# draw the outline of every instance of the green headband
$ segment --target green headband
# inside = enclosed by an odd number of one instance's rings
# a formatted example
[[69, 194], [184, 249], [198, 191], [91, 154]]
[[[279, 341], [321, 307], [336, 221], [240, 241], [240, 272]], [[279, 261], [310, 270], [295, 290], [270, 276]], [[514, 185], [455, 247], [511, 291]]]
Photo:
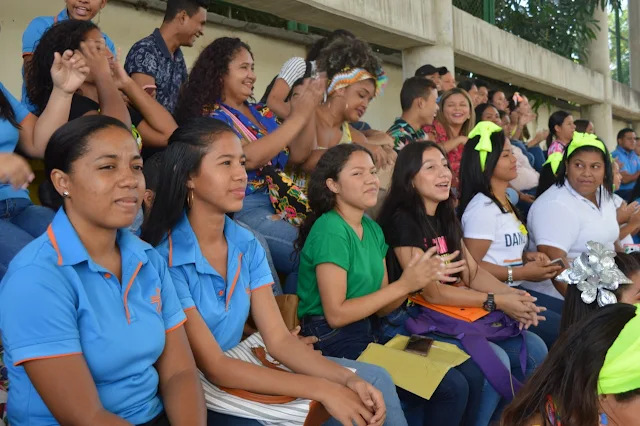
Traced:
[[574, 151], [579, 148], [589, 146], [597, 148], [606, 154], [606, 149], [604, 143], [598, 139], [595, 134], [582, 133], [578, 132], [574, 132], [573, 137], [571, 142], [567, 148], [567, 157], [571, 156]]
[[489, 152], [492, 152], [491, 134], [502, 131], [502, 128], [492, 122], [486, 121], [480, 121], [468, 135], [469, 140], [470, 139], [480, 135], [479, 141], [474, 149], [479, 152], [481, 169], [484, 173], [486, 163], [486, 159]]
[[618, 394], [638, 389], [640, 389], [640, 368], [638, 368], [638, 360], [640, 356], [640, 305], [636, 305], [636, 314], [624, 327], [617, 338], [607, 352], [603, 366], [599, 374], [598, 385], [598, 395]]
[[544, 168], [544, 165], [550, 164], [554, 175], [557, 174], [557, 171], [559, 167], [562, 162], [564, 154], [560, 152], [556, 152], [548, 156], [547, 160], [543, 165]]

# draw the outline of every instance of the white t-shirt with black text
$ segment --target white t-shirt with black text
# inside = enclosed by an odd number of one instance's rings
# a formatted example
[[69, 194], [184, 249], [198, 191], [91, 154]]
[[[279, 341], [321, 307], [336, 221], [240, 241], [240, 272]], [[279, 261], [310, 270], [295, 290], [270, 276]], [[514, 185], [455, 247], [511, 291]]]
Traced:
[[[490, 240], [491, 244], [482, 261], [501, 266], [519, 267], [523, 265], [523, 254], [527, 244], [528, 238], [526, 234], [522, 232], [522, 224], [513, 213], [504, 213], [497, 204], [484, 194], [478, 193], [471, 201], [466, 208], [462, 218], [462, 223], [464, 238], [483, 240]], [[512, 286], [518, 286], [520, 282], [514, 282]]]

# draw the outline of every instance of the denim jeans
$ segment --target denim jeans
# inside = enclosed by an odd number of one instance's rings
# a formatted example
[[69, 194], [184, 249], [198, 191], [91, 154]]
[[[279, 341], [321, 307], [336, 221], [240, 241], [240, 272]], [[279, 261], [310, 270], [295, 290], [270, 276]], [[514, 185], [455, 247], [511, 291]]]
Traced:
[[234, 219], [245, 224], [250, 228], [258, 232], [264, 236], [272, 256], [275, 267], [279, 273], [287, 275], [297, 270], [297, 262], [295, 261], [293, 245], [298, 235], [298, 228], [279, 218], [274, 218], [275, 213], [270, 201], [269, 196], [266, 192], [257, 192], [246, 197], [241, 211], [235, 213]]
[[[469, 385], [463, 374], [452, 368], [445, 376], [430, 400], [426, 400], [402, 389], [398, 389], [398, 394], [403, 404], [404, 411], [410, 425], [459, 426], [462, 421], [468, 401]], [[377, 328], [370, 319], [362, 320], [337, 329], [332, 329], [323, 317], [312, 317], [304, 317], [301, 322], [301, 335], [318, 337], [318, 341], [314, 346], [326, 356], [357, 359], [370, 343], [376, 341]]]
[[[359, 362], [342, 358], [328, 358], [344, 367], [355, 369], [358, 376], [371, 384], [382, 393], [386, 404], [387, 415], [385, 425], [390, 426], [407, 426], [407, 424], [395, 386], [389, 374], [383, 368], [373, 365]], [[236, 417], [208, 411], [208, 426], [261, 426], [261, 423], [255, 420]], [[339, 422], [332, 418], [324, 425], [336, 426], [340, 426]]]
[[[519, 357], [522, 340], [519, 336], [502, 341], [494, 343], [490, 341], [490, 345], [503, 364], [511, 369], [512, 373], [519, 381], [523, 382], [525, 378], [522, 373]], [[478, 426], [488, 426], [492, 418], [499, 416], [505, 404], [500, 404], [501, 398], [490, 383], [485, 379], [483, 387], [480, 408], [475, 418], [468, 424]], [[543, 340], [538, 336], [531, 332], [525, 331], [526, 336], [527, 362], [525, 372], [526, 377], [529, 377], [533, 372], [544, 360], [547, 354], [547, 348]], [[462, 348], [461, 342], [457, 339], [453, 337], [449, 337], [438, 333], [431, 333], [426, 335], [440, 341], [450, 343]]]
[[[473, 426], [477, 424], [476, 420], [479, 412], [484, 403], [483, 398], [483, 390], [485, 382], [485, 378], [483, 372], [473, 360], [469, 359], [460, 365], [453, 368], [462, 374], [468, 385], [468, 400], [463, 419], [462, 424], [466, 426]], [[380, 327], [378, 327], [378, 339], [379, 343], [384, 344], [390, 340], [398, 334], [408, 336], [412, 335], [405, 329], [405, 321], [411, 317], [416, 317], [419, 313], [419, 308], [416, 304], [411, 306], [403, 307], [397, 309], [393, 312], [380, 320]]]
[[11, 198], [13, 199], [0, 200], [0, 280], [4, 276], [10, 262], [20, 250], [30, 242], [44, 233], [55, 215], [55, 212], [45, 207], [33, 205], [29, 199], [23, 198]]
[[[524, 289], [532, 296], [537, 298], [536, 305], [547, 308], [547, 311], [541, 314], [547, 319], [543, 321], [540, 321], [538, 327], [531, 327], [530, 330], [541, 338], [549, 349], [550, 349], [557, 339], [559, 335], [563, 301], [544, 294]], [[558, 307], [561, 308], [559, 312], [557, 311]]]

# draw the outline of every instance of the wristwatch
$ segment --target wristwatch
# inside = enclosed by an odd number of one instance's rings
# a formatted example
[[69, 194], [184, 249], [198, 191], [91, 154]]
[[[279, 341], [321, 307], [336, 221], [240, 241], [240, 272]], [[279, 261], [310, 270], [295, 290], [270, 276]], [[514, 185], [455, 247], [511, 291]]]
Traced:
[[493, 293], [488, 293], [487, 299], [484, 303], [483, 305], [483, 309], [489, 312], [493, 312], [497, 309], [496, 308], [495, 298]]
[[508, 277], [506, 283], [507, 284], [511, 286], [512, 284], [513, 286], [513, 268], [510, 266], [508, 266], [507, 269], [508, 273]]

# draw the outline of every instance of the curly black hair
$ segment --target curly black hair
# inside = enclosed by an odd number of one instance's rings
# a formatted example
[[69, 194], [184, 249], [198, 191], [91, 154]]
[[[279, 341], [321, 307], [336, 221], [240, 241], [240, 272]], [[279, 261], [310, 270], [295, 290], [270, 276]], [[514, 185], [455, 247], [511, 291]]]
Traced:
[[207, 108], [220, 100], [223, 92], [223, 78], [227, 74], [230, 64], [237, 52], [244, 48], [253, 56], [250, 47], [238, 38], [223, 37], [215, 40], [200, 53], [187, 79], [181, 89], [174, 115], [179, 124], [191, 118], [203, 116]]
[[25, 80], [28, 97], [36, 108], [38, 116], [45, 109], [53, 89], [53, 83], [50, 72], [54, 57], [54, 52], [62, 53], [66, 50], [77, 50], [89, 31], [99, 28], [90, 21], [85, 21], [69, 19], [56, 24], [46, 31], [40, 40], [33, 54], [31, 62], [25, 68]]
[[356, 38], [338, 38], [329, 43], [320, 53], [317, 60], [317, 66], [319, 71], [326, 72], [329, 81], [338, 73], [347, 68], [363, 68], [373, 75], [376, 76], [382, 67], [382, 63], [379, 58], [375, 55], [368, 43]]

